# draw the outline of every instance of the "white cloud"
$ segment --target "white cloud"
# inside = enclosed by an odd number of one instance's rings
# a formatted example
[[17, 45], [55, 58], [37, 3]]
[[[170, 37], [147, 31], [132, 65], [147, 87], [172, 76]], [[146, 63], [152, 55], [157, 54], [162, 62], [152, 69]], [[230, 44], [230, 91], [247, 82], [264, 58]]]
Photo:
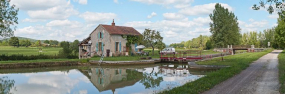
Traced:
[[188, 19], [186, 20], [165, 20], [153, 22], [149, 21], [137, 21], [129, 22], [125, 23], [125, 26], [129, 26], [133, 27], [142, 33], [144, 30], [144, 29], [148, 28], [154, 30], [160, 31], [161, 35], [165, 38], [164, 39], [163, 41], [167, 44], [173, 43], [177, 43], [182, 41], [189, 40], [196, 37], [201, 34], [206, 35], [210, 35], [209, 28], [209, 21], [210, 23], [209, 17], [205, 17], [205, 18], [200, 17], [189, 21]]
[[269, 14], [268, 18], [275, 19], [279, 18], [279, 17], [278, 13], [274, 12], [275, 13]]
[[30, 18], [26, 18], [26, 19], [22, 21], [26, 22], [35, 22], [45, 20], [65, 19], [72, 15], [76, 15], [78, 14], [77, 10], [74, 9], [72, 5], [71, 3], [70, 5], [70, 0], [12, 0], [11, 3], [14, 4], [22, 10], [23, 10], [27, 11], [27, 15], [28, 14]]
[[47, 20], [42, 19], [31, 19], [27, 18], [21, 21], [26, 22], [43, 22]]
[[[192, 8], [192, 6], [184, 8], [179, 11], [179, 13], [181, 13], [185, 15], [208, 15], [213, 12], [214, 8], [215, 10], [215, 4], [217, 3], [208, 3], [210, 4], [199, 5], [193, 6]], [[223, 7], [228, 8], [229, 11], [233, 11], [233, 8], [227, 4], [220, 3]]]
[[113, 21], [111, 20], [117, 17], [117, 15], [113, 13], [104, 13], [90, 12], [88, 11], [84, 13], [78, 16], [82, 18], [87, 22], [92, 23], [103, 23]]
[[86, 5], [87, 4], [87, 0], [75, 0], [73, 1], [80, 3], [78, 4]]
[[93, 29], [95, 29], [98, 24], [94, 25], [94, 24], [81, 23], [76, 21], [64, 20], [54, 20], [49, 22], [45, 25], [42, 25], [30, 26], [22, 28], [17, 29], [14, 33], [15, 33], [15, 36], [29, 37], [29, 38], [45, 40], [48, 39], [48, 40], [50, 39], [62, 41], [73, 41], [76, 39], [77, 39], [81, 40], [85, 38], [90, 34]]
[[114, 0], [114, 3], [119, 3], [118, 0]]
[[165, 6], [169, 6], [174, 5], [175, 8], [183, 8], [191, 5], [189, 4], [191, 3], [195, 0], [130, 0], [133, 1], [149, 4], [156, 4]]
[[147, 18], [151, 18], [157, 15], [155, 12], [152, 12], [151, 14], [147, 16]]
[[257, 21], [253, 19], [249, 19], [247, 22], [241, 21], [237, 21], [239, 22], [239, 26], [241, 29], [241, 33], [243, 33], [253, 31], [259, 31], [269, 28], [270, 28], [272, 27], [267, 24], [270, 23], [266, 20]]
[[182, 20], [183, 19], [188, 20], [188, 18], [187, 18], [183, 15], [175, 13], [164, 13], [163, 15], [166, 20]]
[[59, 5], [63, 5], [67, 3], [67, 0], [11, 0], [11, 4], [15, 4], [16, 6], [17, 7], [21, 9], [22, 10], [46, 10], [46, 9], [54, 7]]
[[63, 20], [56, 20], [52, 21], [46, 24], [46, 26], [62, 26], [60, 27], [68, 26], [72, 28], [76, 28], [76, 27], [80, 26], [81, 23], [77, 21]]

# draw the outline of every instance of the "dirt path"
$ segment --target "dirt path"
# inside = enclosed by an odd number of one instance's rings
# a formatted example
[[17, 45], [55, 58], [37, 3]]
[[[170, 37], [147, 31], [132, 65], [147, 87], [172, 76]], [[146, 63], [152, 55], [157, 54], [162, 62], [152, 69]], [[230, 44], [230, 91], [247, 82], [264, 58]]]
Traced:
[[275, 50], [272, 52], [267, 54], [260, 58], [256, 61], [251, 64], [248, 68], [244, 70], [239, 74], [217, 85], [213, 88], [203, 93], [204, 94], [279, 94], [278, 87], [279, 89], [278, 70], [278, 54], [283, 51], [281, 50]]

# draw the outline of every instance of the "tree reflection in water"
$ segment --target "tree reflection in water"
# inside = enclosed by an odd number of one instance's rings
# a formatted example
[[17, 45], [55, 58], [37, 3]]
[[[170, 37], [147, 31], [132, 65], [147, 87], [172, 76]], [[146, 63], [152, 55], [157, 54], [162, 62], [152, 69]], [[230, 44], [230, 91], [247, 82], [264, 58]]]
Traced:
[[140, 83], [142, 83], [145, 87], [146, 89], [150, 88], [154, 88], [160, 86], [160, 84], [163, 80], [163, 78], [162, 77], [158, 77], [157, 73], [153, 73], [154, 69], [154, 67], [151, 73], [145, 73], [144, 72], [143, 77], [140, 81]]
[[[14, 86], [15, 81], [14, 80], [10, 80], [7, 76], [3, 76], [5, 77], [1, 77], [0, 80], [0, 93], [3, 94], [13, 94], [11, 93], [10, 92], [10, 88], [11, 90]], [[16, 88], [15, 89], [16, 91]]]

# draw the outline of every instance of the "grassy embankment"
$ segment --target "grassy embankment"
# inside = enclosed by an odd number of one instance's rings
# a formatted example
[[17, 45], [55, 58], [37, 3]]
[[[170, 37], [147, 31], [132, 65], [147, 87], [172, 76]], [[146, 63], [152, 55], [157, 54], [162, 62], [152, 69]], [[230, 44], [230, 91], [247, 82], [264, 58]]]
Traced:
[[[212, 60], [208, 61], [197, 62], [197, 64], [204, 65], [228, 65], [232, 67], [230, 67], [221, 69], [207, 74], [208, 75], [204, 77], [197, 80], [193, 82], [186, 83], [185, 85], [178, 87], [174, 88], [171, 90], [169, 90], [161, 92], [163, 94], [196, 94], [201, 93], [208, 90], [212, 88], [216, 85], [239, 73], [243, 70], [247, 68], [252, 62], [258, 59], [264, 55], [272, 51], [272, 49], [269, 50], [261, 52], [251, 53], [239, 54], [235, 55], [227, 56], [224, 57], [225, 60], [220, 62], [221, 58], [216, 58]], [[283, 80], [284, 82], [284, 77]]]
[[[31, 56], [29, 55], [37, 55], [41, 54], [50, 55], [57, 55], [59, 51], [60, 50], [63, 48], [57, 47], [18, 47], [20, 48], [9, 46], [0, 46], [0, 55], [4, 54], [7, 55], [19, 54]], [[42, 52], [39, 52], [39, 49], [41, 48], [42, 50]]]
[[[139, 58], [145, 57], [160, 58], [160, 54], [157, 52], [160, 52], [156, 49], [155, 49], [153, 57], [152, 54], [152, 49], [144, 49], [145, 52], [149, 52], [149, 56], [128, 56], [112, 57], [106, 57], [105, 56], [104, 61], [129, 61], [142, 60]], [[215, 52], [211, 50], [205, 50], [200, 54], [204, 55], [211, 54], [216, 54], [221, 52]], [[90, 59], [92, 60], [100, 60], [101, 57], [94, 57], [92, 58]], [[175, 50], [178, 51], [182, 51], [186, 49], [177, 49], [179, 50]]]
[[285, 50], [283, 50], [283, 52], [279, 54], [278, 59], [279, 57], [279, 66], [278, 64], [279, 72], [279, 80], [280, 86], [279, 90], [281, 94], [285, 94]]

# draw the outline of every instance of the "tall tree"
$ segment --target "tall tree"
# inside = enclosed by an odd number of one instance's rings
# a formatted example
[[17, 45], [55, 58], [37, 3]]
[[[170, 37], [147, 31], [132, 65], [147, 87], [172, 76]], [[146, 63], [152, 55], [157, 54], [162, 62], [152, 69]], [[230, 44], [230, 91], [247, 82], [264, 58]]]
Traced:
[[16, 37], [11, 37], [9, 41], [9, 45], [11, 46], [15, 46], [13, 47], [18, 46], [19, 46], [19, 39]]
[[[0, 3], [0, 11], [1, 9], [0, 13], [1, 17], [0, 15], [0, 36], [4, 37], [8, 37], [13, 36], [14, 32], [14, 31], [16, 28], [16, 26], [14, 25], [18, 24], [18, 17], [17, 17], [19, 9], [17, 9], [16, 10], [15, 5], [10, 5], [10, 0], [1, 0]], [[15, 27], [12, 27], [13, 26]]]
[[285, 48], [285, 18], [280, 18], [282, 17], [278, 18], [278, 26], [274, 29], [276, 30], [275, 33], [275, 40], [277, 43], [280, 49], [281, 48]]
[[215, 9], [213, 10], [213, 14], [209, 14], [210, 18], [212, 21], [210, 24], [210, 31], [212, 34], [212, 38], [214, 43], [216, 47], [224, 47], [227, 45], [235, 45], [239, 44], [239, 40], [241, 36], [240, 31], [240, 29], [238, 25], [238, 20], [236, 16], [226, 8], [225, 8], [218, 3], [215, 5]]
[[163, 36], [162, 38], [159, 31], [157, 31], [148, 29], [144, 29], [146, 30], [143, 32], [143, 41], [144, 39], [145, 43], [148, 43], [152, 48], [152, 55], [154, 55], [154, 51], [155, 43], [163, 40]]

